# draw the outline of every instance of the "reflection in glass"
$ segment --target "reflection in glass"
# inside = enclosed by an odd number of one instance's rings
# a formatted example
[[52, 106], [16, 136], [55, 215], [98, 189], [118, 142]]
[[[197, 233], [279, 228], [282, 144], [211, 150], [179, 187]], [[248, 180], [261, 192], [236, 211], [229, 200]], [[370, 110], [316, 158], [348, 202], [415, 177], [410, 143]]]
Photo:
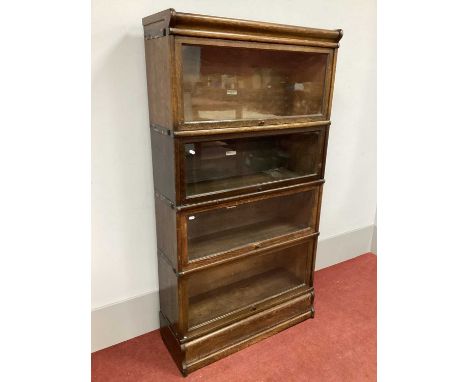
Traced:
[[322, 110], [323, 95], [328, 54], [319, 53], [215, 46], [200, 46], [183, 44], [182, 49], [184, 116], [185, 121], [196, 121], [254, 119], [263, 119], [287, 116], [300, 116], [320, 114]]
[[307, 133], [285, 134], [281, 135], [209, 141], [185, 144], [185, 171], [186, 195], [188, 196], [212, 192], [289, 179], [302, 176], [318, 174], [320, 162], [320, 132], [309, 132]]
[[306, 283], [307, 266], [306, 262], [308, 250], [307, 244], [301, 244], [292, 247], [277, 251], [267, 255], [250, 257], [243, 260], [223, 265], [210, 269], [209, 276], [206, 271], [196, 272], [188, 280], [187, 288], [189, 295], [188, 318], [189, 328], [233, 311], [302, 286]]
[[206, 256], [241, 247], [252, 243], [256, 243], [283, 235], [292, 233], [310, 227], [312, 218], [311, 214], [315, 199], [315, 191], [308, 191], [288, 195], [278, 196], [258, 201], [245, 203], [240, 205], [217, 208], [188, 216], [187, 223], [187, 244], [189, 261]]

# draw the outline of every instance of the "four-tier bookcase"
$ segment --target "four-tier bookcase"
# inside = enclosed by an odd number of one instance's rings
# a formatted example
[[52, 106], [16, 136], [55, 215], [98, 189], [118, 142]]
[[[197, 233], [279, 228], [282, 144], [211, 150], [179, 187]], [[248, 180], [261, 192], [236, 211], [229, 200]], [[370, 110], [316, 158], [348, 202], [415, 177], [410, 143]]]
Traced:
[[179, 368], [184, 375], [242, 348], [314, 316], [314, 296], [313, 275], [317, 242], [337, 51], [343, 31], [316, 29], [182, 13], [169, 9], [143, 19], [156, 212], [161, 335]]

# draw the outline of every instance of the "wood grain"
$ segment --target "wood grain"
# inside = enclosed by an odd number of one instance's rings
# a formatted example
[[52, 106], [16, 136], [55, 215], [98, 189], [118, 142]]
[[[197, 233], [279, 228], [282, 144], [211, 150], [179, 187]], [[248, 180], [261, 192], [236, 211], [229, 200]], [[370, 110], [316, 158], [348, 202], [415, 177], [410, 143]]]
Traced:
[[[151, 137], [157, 232], [161, 335], [180, 371], [184, 375], [300, 322], [314, 316], [314, 271], [323, 191], [334, 83], [341, 30], [327, 30], [192, 14], [167, 9], [143, 19], [149, 115]], [[200, 156], [186, 160], [191, 149]], [[230, 148], [224, 154], [218, 147]]]
[[[329, 87], [332, 81], [333, 57], [334, 49], [303, 46], [286, 45], [267, 43], [245, 42], [234, 41], [218, 39], [211, 39], [180, 37], [176, 36], [174, 44], [175, 53], [174, 57], [175, 69], [175, 89], [179, 95], [177, 102], [178, 117], [175, 129], [179, 131], [188, 130], [207, 129], [254, 126], [272, 125], [279, 124], [303, 123], [328, 120], [325, 116], [328, 110], [329, 98], [330, 91]], [[270, 62], [281, 62], [281, 52], [287, 52], [291, 53], [296, 52], [311, 55], [327, 56], [324, 78], [325, 84], [319, 90], [318, 96], [321, 100], [321, 109], [319, 112], [307, 115], [285, 115], [281, 114], [273, 117], [266, 117], [250, 119], [246, 118], [240, 119], [236, 114], [236, 118], [228, 120], [224, 119], [223, 120], [217, 119], [210, 121], [205, 120], [197, 121], [192, 121], [184, 116], [184, 72], [183, 68], [184, 62], [182, 50], [184, 45], [193, 45], [201, 47], [218, 47], [219, 49], [236, 48], [239, 50], [252, 50], [252, 55], [254, 50], [271, 52], [276, 58]], [[249, 101], [245, 100], [245, 106], [252, 109], [259, 98], [258, 96]], [[291, 60], [284, 62], [284, 67], [288, 69], [292, 65]], [[256, 65], [260, 67], [268, 67], [268, 62], [260, 62]], [[212, 106], [216, 101], [210, 100], [209, 105]], [[262, 93], [266, 95], [269, 93]]]
[[336, 48], [343, 35], [342, 29], [330, 30], [295, 26], [257, 21], [243, 20], [203, 15], [177, 12], [173, 9], [168, 9], [142, 19], [143, 24], [146, 28], [155, 23], [158, 23], [159, 28], [171, 28], [172, 32], [177, 34], [202, 33], [211, 38], [216, 38], [216, 33], [220, 33], [224, 37], [231, 34], [234, 39], [238, 40], [244, 37], [259, 41], [258, 39], [276, 42], [279, 38], [281, 42], [285, 41], [289, 44], [294, 44], [295, 41], [306, 42], [320, 44], [327, 44]]
[[311, 294], [305, 294], [261, 313], [253, 315], [241, 321], [226, 327], [190, 342], [185, 345], [186, 351], [187, 369], [191, 372], [203, 366], [242, 348], [263, 339], [311, 316], [310, 305], [311, 307]]

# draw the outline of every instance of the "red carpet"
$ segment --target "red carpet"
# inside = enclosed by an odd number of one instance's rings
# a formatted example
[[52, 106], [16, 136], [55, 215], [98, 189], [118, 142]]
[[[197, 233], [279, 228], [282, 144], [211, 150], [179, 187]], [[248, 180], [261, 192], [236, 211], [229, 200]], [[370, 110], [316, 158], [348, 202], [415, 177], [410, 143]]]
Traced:
[[325, 382], [330, 381], [363, 382], [376, 380], [376, 256], [369, 253], [317, 272], [315, 280], [316, 297], [315, 302], [316, 318], [310, 319], [195, 372], [184, 379], [173, 362], [161, 339], [157, 330], [92, 354], [92, 381], [133, 382], [208, 381], [280, 381], [284, 382], [315, 381]]

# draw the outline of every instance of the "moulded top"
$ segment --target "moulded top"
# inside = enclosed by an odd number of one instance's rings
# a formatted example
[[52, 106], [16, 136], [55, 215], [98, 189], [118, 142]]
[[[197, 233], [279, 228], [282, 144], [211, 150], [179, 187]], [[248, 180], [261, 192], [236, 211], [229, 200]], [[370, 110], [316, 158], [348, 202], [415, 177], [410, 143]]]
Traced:
[[302, 44], [313, 45], [320, 45], [330, 47], [338, 47], [338, 43], [343, 35], [342, 29], [331, 30], [294, 26], [272, 23], [236, 19], [178, 12], [171, 8], [143, 18], [142, 22], [146, 32], [155, 32], [161, 35], [167, 35], [169, 34], [190, 36], [249, 40], [254, 41], [267, 41], [272, 39], [276, 39], [282, 43]]

